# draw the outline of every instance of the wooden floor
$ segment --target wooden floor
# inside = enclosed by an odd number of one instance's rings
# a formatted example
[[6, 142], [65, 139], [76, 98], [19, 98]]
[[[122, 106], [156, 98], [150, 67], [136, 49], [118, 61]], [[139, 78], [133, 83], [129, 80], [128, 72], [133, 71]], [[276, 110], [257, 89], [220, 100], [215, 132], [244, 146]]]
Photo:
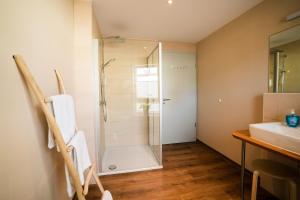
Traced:
[[[168, 145], [163, 145], [163, 169], [150, 171], [108, 176], [102, 176], [101, 179], [105, 189], [111, 191], [113, 196], [114, 200], [240, 200], [240, 172], [239, 167], [226, 159], [221, 155], [199, 142], [195, 143], [187, 143]], [[95, 187], [91, 187], [87, 200], [91, 200], [100, 199], [100, 195], [98, 191]], [[248, 174], [246, 177], [246, 200], [250, 199], [250, 188], [251, 178]], [[274, 200], [275, 198], [260, 190], [258, 200]]]

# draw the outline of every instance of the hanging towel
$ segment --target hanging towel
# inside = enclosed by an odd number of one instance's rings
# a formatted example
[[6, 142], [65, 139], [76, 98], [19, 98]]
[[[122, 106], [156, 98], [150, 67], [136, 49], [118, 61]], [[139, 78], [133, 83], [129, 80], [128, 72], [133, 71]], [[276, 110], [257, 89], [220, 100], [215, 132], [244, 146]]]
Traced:
[[[68, 146], [73, 146], [73, 149], [71, 153], [70, 151], [70, 154], [72, 158], [80, 179], [81, 185], [84, 185], [85, 178], [84, 175], [85, 170], [89, 168], [91, 165], [90, 157], [89, 156], [88, 149], [84, 133], [83, 131], [78, 131], [71, 140], [68, 144]], [[73, 187], [72, 186], [72, 181], [70, 178], [69, 173], [66, 166], [65, 167], [66, 178], [67, 186], [67, 190], [69, 197], [72, 197], [74, 193], [75, 192]]]
[[87, 145], [84, 132], [82, 131], [78, 131], [74, 137], [72, 139], [68, 145], [69, 146], [73, 146], [74, 148], [72, 152], [73, 154], [73, 161], [77, 169], [80, 179], [82, 186], [84, 183], [84, 171], [91, 166], [91, 162], [90, 159]]
[[111, 193], [109, 191], [105, 190], [102, 195], [101, 200], [113, 200]]
[[[54, 116], [60, 130], [65, 143], [69, 143], [72, 137], [74, 136], [76, 128], [75, 112], [74, 105], [73, 97], [69, 95], [60, 95], [52, 96], [50, 97], [52, 109]], [[48, 148], [51, 149], [56, 146], [56, 144], [53, 138], [53, 134], [49, 129], [48, 136]]]

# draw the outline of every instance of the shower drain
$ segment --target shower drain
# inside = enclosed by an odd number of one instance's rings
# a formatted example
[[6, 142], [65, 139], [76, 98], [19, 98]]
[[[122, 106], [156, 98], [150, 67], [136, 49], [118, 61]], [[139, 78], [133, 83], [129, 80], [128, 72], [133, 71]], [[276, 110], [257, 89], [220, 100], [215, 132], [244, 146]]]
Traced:
[[113, 164], [111, 165], [109, 165], [108, 169], [112, 171], [118, 168], [117, 167], [117, 166]]

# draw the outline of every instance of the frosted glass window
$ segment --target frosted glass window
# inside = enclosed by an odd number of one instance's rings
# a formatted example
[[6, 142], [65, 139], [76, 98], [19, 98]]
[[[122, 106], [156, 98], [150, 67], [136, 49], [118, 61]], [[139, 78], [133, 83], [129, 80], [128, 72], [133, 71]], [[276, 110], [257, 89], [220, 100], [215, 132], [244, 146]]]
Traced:
[[157, 67], [153, 66], [151, 67], [137, 67], [136, 70], [136, 94], [137, 98], [158, 98], [158, 71]]

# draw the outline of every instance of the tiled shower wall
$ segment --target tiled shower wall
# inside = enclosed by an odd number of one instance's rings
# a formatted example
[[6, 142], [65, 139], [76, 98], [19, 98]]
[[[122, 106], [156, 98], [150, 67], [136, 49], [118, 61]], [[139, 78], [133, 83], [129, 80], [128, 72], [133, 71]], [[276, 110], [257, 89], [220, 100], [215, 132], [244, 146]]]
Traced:
[[158, 43], [150, 41], [128, 40], [107, 40], [105, 43], [104, 50], [105, 54], [104, 57], [105, 61], [115, 57], [117, 59], [105, 68], [106, 79], [105, 77], [105, 85], [108, 117], [105, 126], [105, 138], [106, 146], [136, 145], [149, 143], [148, 128], [148, 115], [147, 110], [143, 109], [143, 105], [147, 105], [147, 100], [137, 96], [137, 84], [136, 69], [146, 67], [147, 65], [147, 58]]
[[300, 114], [300, 93], [265, 93], [263, 96], [263, 121], [265, 122], [280, 121], [285, 121], [285, 116], [293, 109], [295, 110], [297, 114]]

